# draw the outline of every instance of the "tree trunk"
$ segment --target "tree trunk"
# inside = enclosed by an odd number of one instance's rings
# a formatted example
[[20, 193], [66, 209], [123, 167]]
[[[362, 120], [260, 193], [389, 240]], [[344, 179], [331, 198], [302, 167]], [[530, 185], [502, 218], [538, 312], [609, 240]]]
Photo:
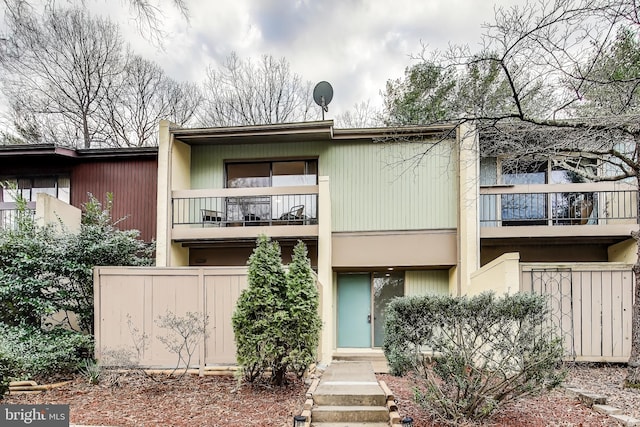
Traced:
[[[635, 281], [634, 286], [632, 314], [631, 343], [631, 351], [628, 363], [628, 369], [627, 376], [625, 380], [625, 387], [640, 388], [640, 231], [634, 233], [633, 236], [636, 240], [637, 246], [637, 258], [633, 268]], [[636, 181], [638, 187], [640, 197], [640, 175], [637, 170]], [[640, 200], [639, 198], [637, 210], [638, 218], [640, 218]]]

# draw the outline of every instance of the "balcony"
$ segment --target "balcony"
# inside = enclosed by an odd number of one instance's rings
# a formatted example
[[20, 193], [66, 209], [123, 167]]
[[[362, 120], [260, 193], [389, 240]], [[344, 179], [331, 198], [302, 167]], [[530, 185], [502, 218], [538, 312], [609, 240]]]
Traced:
[[172, 241], [195, 241], [225, 239], [254, 239], [262, 233], [272, 237], [289, 238], [318, 238], [318, 185], [313, 186], [279, 187], [233, 188], [210, 190], [178, 190], [172, 192]]
[[[22, 215], [27, 215], [33, 220], [35, 216], [35, 207], [30, 206], [26, 208], [24, 212], [22, 212], [15, 207], [15, 203], [4, 203], [0, 203], [0, 229], [16, 229]], [[35, 205], [35, 203], [31, 203], [28, 205]]]
[[638, 189], [632, 185], [625, 183], [599, 182], [601, 183], [518, 185], [480, 187], [480, 222], [482, 238], [526, 237], [585, 236], [630, 236], [631, 231], [638, 231]]

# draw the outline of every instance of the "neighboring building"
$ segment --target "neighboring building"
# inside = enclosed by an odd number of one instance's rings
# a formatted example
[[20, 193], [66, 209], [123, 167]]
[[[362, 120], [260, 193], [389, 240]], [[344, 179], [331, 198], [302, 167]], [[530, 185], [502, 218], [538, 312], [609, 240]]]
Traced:
[[[52, 145], [0, 145], [0, 182], [8, 182], [17, 188], [19, 193], [27, 200], [29, 207], [35, 210], [37, 195], [42, 192], [78, 208], [89, 200], [88, 192], [104, 203], [106, 193], [113, 193], [113, 219], [126, 218], [118, 225], [123, 228], [140, 230], [142, 239], [149, 241], [155, 238], [156, 224], [157, 148], [77, 149], [64, 148]], [[6, 189], [0, 189], [0, 225], [9, 221], [15, 207], [13, 191]]]
[[[638, 230], [637, 211], [637, 199], [638, 191], [635, 182], [590, 182], [577, 174], [553, 166], [553, 161], [511, 161], [507, 158], [483, 158], [481, 162], [480, 187], [481, 266], [506, 253], [518, 252], [522, 262], [607, 262], [620, 260], [635, 261], [636, 251], [625, 251], [620, 248], [636, 245], [630, 233]], [[581, 167], [595, 174], [605, 174], [607, 170], [595, 159], [590, 159], [587, 163], [583, 157]]]
[[[638, 189], [635, 182], [588, 182], [584, 174], [571, 172], [554, 166], [552, 159], [534, 161], [506, 158], [482, 158], [480, 162], [479, 193], [480, 269], [472, 274], [467, 293], [491, 290], [498, 293], [519, 291], [540, 293], [548, 296], [552, 312], [552, 320], [563, 332], [567, 357], [587, 361], [626, 362], [630, 354], [634, 275], [631, 268], [637, 258], [637, 245], [631, 234], [638, 231]], [[608, 172], [607, 162], [597, 158], [579, 157], [580, 168], [605, 179]]]

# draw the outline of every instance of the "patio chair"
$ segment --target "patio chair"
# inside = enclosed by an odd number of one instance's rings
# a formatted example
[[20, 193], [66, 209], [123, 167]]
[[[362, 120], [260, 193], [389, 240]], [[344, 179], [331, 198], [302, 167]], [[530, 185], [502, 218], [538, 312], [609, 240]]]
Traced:
[[303, 214], [305, 205], [297, 205], [290, 208], [289, 212], [282, 215], [280, 219], [287, 221], [287, 224], [302, 224], [304, 219], [304, 215]]
[[221, 226], [223, 219], [223, 215], [220, 211], [205, 209], [201, 209], [202, 216], [202, 220], [203, 228], [205, 224], [210, 224], [214, 225]]

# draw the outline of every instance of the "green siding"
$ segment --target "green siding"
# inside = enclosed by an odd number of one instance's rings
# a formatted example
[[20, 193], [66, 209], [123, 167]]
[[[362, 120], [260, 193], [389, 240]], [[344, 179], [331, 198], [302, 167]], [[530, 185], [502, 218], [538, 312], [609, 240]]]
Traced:
[[451, 144], [442, 143], [436, 146], [416, 164], [417, 157], [429, 146], [418, 143], [368, 143], [339, 143], [331, 146], [323, 163], [330, 178], [330, 188], [332, 199], [333, 230], [337, 232], [356, 231], [400, 230], [455, 228], [457, 224], [457, 180], [454, 168], [456, 163], [451, 157]]
[[[324, 142], [297, 144], [293, 143], [236, 145], [192, 146], [192, 170], [191, 177], [193, 189], [223, 188], [224, 160], [289, 158], [302, 157], [319, 158], [319, 176], [329, 176], [332, 210], [332, 231], [337, 232], [455, 228], [457, 223], [457, 176], [455, 172], [456, 161], [452, 157], [452, 143], [442, 143], [435, 146], [419, 143], [384, 143], [336, 141], [329, 143]], [[428, 147], [432, 147], [427, 156], [418, 158]]]
[[224, 188], [224, 162], [228, 160], [254, 159], [293, 158], [304, 157], [313, 158], [320, 157], [327, 144], [314, 143], [308, 144], [280, 143], [278, 144], [254, 144], [220, 145], [211, 146], [205, 145], [197, 145], [192, 147], [191, 172], [191, 189], [213, 189]]
[[449, 272], [446, 270], [428, 270], [424, 271], [405, 271], [405, 295], [410, 296], [430, 294], [434, 294], [447, 295], [449, 292]]

